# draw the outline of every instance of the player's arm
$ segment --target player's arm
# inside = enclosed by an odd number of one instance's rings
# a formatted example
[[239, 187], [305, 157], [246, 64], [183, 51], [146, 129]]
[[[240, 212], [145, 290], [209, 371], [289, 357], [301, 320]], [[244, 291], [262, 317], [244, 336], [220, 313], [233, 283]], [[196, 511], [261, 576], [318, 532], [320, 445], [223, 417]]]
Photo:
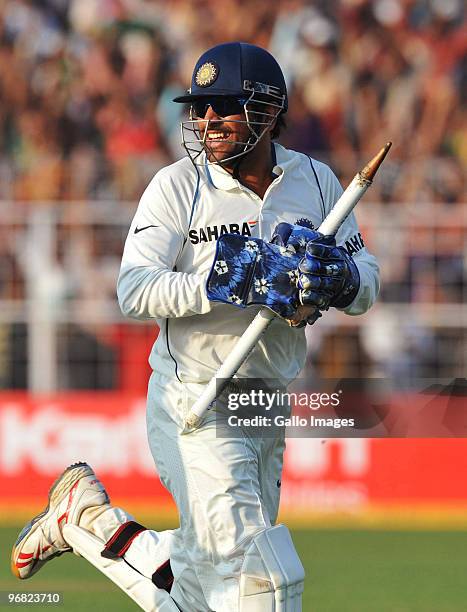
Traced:
[[131, 225], [125, 245], [117, 287], [118, 302], [122, 311], [128, 317], [140, 319], [183, 317], [208, 312], [211, 307], [205, 289], [207, 274], [186, 273], [174, 271], [177, 258], [183, 247], [185, 234], [183, 226], [186, 222], [186, 212], [180, 206], [180, 195], [159, 173], [151, 182], [142, 196], [136, 213]]
[[[350, 315], [359, 315], [364, 313], [371, 308], [379, 293], [380, 285], [379, 266], [375, 257], [368, 250], [364, 244], [364, 240], [360, 232], [356, 218], [354, 213], [352, 212], [340, 228], [336, 235], [336, 242], [337, 246], [344, 249], [357, 267], [360, 279], [360, 283], [358, 291], [351, 303], [341, 309], [346, 313]], [[328, 204], [330, 209], [340, 196], [343, 190], [336, 176], [329, 170], [328, 179], [331, 184], [330, 187], [332, 203]]]
[[367, 249], [364, 244], [363, 238], [359, 230], [354, 214], [352, 213], [340, 229], [336, 236], [336, 243], [340, 248], [345, 250], [347, 254], [356, 266], [359, 274], [360, 282], [358, 292], [352, 301], [346, 306], [335, 305], [340, 308], [347, 314], [352, 315], [359, 315], [365, 313], [374, 303], [378, 295], [380, 287], [379, 267], [376, 259]]
[[[305, 275], [299, 279], [301, 304], [315, 304], [320, 308], [336, 307], [351, 315], [361, 315], [372, 306], [379, 292], [379, 267], [375, 258], [364, 245], [355, 216], [352, 212], [335, 235], [335, 242], [329, 239], [321, 241], [317, 239], [308, 245], [306, 254], [299, 267], [299, 271]], [[343, 191], [338, 180], [329, 168], [321, 164], [319, 173], [324, 195], [327, 214], [341, 195]], [[320, 294], [324, 301], [320, 302]]]

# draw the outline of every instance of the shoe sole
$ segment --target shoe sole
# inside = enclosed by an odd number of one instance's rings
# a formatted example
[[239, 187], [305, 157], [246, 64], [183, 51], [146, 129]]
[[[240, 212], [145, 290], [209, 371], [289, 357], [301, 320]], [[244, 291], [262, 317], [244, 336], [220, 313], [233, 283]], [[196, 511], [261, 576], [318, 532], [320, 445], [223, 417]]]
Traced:
[[[78, 462], [71, 465], [64, 470], [55, 481], [49, 491], [48, 496], [48, 503], [45, 509], [34, 517], [21, 531], [13, 547], [11, 555], [11, 571], [17, 578], [22, 579], [28, 578], [36, 572], [31, 572], [30, 576], [22, 577], [16, 565], [15, 558], [17, 548], [24, 538], [33, 533], [40, 526], [41, 520], [48, 514], [50, 509], [58, 505], [64, 498], [78, 481], [84, 477], [94, 475], [92, 468], [86, 462]], [[61, 555], [64, 551], [60, 551], [55, 554], [50, 556], [47, 561], [55, 556]], [[41, 560], [36, 560], [32, 567], [37, 564]]]

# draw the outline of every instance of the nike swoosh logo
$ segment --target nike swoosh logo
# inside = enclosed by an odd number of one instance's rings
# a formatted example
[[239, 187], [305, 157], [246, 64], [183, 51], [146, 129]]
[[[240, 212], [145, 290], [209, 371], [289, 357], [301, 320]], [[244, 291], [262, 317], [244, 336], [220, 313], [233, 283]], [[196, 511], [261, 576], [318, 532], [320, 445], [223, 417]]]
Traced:
[[136, 234], [142, 231], [152, 227], [154, 228], [161, 227], [159, 226], [153, 225], [149, 225], [147, 226], [139, 228], [137, 226], [134, 231], [134, 234]]

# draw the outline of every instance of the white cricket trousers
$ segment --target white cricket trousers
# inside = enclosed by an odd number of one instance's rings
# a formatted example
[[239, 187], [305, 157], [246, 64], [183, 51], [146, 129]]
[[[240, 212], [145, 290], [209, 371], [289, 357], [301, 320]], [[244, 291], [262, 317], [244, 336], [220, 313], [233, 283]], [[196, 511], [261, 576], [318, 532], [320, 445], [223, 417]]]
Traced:
[[[181, 436], [184, 418], [205, 386], [197, 384], [185, 384], [153, 372], [148, 388], [147, 423], [149, 443], [161, 481], [173, 496], [179, 512], [180, 528], [163, 532], [146, 531], [136, 538], [125, 557], [146, 575], [150, 575], [169, 554], [174, 580], [171, 595], [183, 612], [238, 612], [239, 576], [245, 552], [254, 536], [275, 523], [278, 511], [284, 446], [284, 439], [250, 438], [246, 431], [238, 437], [223, 438], [216, 434], [215, 414], [211, 412], [198, 430]], [[141, 562], [148, 564], [150, 559], [154, 559], [154, 564], [142, 571]]]

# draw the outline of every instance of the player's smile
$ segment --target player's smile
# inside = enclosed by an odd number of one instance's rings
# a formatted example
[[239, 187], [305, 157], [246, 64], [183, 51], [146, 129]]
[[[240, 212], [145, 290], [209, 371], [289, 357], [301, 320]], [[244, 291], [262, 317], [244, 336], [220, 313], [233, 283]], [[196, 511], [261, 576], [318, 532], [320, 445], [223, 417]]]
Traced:
[[203, 141], [209, 161], [220, 161], [241, 151], [243, 147], [248, 141], [250, 134], [244, 113], [221, 117], [209, 106], [204, 117], [197, 120], [200, 137]]
[[221, 129], [215, 126], [211, 127], [209, 123], [207, 126], [207, 130], [204, 141], [209, 149], [218, 153], [226, 151], [229, 145], [235, 145], [235, 133], [225, 127]]

